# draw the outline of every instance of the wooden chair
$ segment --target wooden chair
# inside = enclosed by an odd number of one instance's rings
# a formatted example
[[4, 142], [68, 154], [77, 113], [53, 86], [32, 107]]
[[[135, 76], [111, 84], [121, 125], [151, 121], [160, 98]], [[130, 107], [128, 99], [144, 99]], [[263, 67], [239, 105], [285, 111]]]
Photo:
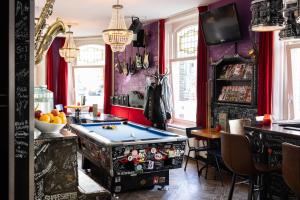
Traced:
[[287, 143], [283, 143], [282, 146], [282, 173], [284, 180], [293, 192], [297, 195], [297, 196], [299, 200], [300, 194], [300, 146], [298, 146], [291, 144]]

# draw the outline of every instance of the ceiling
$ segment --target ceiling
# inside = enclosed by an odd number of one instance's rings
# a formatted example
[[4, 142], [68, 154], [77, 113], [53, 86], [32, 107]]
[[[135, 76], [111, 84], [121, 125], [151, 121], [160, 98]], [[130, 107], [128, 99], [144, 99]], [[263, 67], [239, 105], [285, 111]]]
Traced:
[[[112, 5], [116, 4], [116, 0], [55, 0], [53, 13], [47, 21], [50, 25], [58, 16], [66, 23], [74, 24], [72, 26], [72, 30], [77, 37], [98, 36], [102, 34], [102, 30], [106, 29], [109, 23], [111, 15]], [[130, 16], [138, 16], [143, 22], [166, 18], [199, 6], [200, 5], [206, 5], [219, 0], [120, 0], [120, 4], [124, 6], [123, 11], [126, 20], [127, 28], [131, 22]], [[35, 18], [39, 17], [41, 11], [46, 1], [47, 0], [35, 0]]]

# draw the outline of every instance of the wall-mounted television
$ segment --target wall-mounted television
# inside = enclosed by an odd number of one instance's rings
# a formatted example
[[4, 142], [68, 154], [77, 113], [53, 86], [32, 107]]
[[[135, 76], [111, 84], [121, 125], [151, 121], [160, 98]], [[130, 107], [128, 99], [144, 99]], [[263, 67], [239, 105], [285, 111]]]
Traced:
[[225, 6], [210, 10], [201, 14], [200, 16], [202, 21], [202, 27], [206, 43], [208, 46], [213, 45], [230, 42], [234, 42], [242, 39], [239, 23], [237, 9], [235, 3], [232, 3]]

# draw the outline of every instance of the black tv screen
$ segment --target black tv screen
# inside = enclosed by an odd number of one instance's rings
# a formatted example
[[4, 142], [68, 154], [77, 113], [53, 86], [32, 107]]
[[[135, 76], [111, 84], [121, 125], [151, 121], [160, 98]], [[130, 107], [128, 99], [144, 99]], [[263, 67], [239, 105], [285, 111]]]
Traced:
[[206, 42], [207, 45], [215, 45], [228, 42], [233, 42], [241, 39], [242, 38], [240, 30], [237, 11], [235, 3], [233, 3], [222, 7], [205, 12], [200, 15], [202, 22], [202, 27], [204, 35]]

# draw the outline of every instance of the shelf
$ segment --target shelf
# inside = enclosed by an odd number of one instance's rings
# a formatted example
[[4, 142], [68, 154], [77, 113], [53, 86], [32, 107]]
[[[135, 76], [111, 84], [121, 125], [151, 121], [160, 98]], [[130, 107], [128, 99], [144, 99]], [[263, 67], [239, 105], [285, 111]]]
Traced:
[[235, 106], [242, 107], [253, 108], [257, 106], [255, 105], [250, 104], [252, 103], [245, 103], [233, 102], [229, 102], [225, 101], [227, 102], [223, 101], [225, 102], [216, 102], [212, 103], [215, 105], [230, 106]]
[[112, 106], [116, 106], [126, 108], [136, 109], [140, 110], [144, 110], [144, 108], [140, 107], [133, 107], [121, 105], [113, 104], [110, 105]]
[[250, 82], [253, 80], [249, 79], [216, 79], [216, 81], [232, 82]]
[[249, 105], [252, 103], [250, 102], [243, 102], [229, 101], [218, 101], [215, 103], [223, 103], [236, 104], [245, 104]]

